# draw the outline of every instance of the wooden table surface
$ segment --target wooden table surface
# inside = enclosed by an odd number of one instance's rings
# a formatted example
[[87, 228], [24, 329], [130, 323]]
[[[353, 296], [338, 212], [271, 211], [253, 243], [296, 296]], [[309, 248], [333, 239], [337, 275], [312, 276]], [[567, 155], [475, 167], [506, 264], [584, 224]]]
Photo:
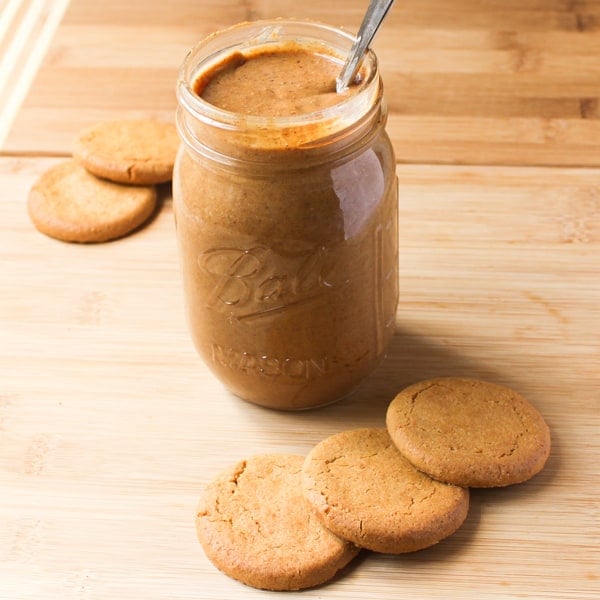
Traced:
[[[324, 409], [294, 414], [273, 412], [244, 403], [225, 391], [198, 359], [186, 330], [169, 188], [161, 189], [161, 208], [148, 226], [119, 241], [97, 245], [67, 245], [39, 234], [27, 219], [26, 198], [37, 176], [68, 154], [78, 128], [101, 119], [132, 116], [173, 117], [175, 73], [188, 48], [210, 31], [246, 19], [280, 16], [311, 17], [356, 31], [367, 1], [117, 0], [71, 0], [63, 16], [64, 2], [7, 1], [0, 4], [0, 50], [12, 59], [0, 63], [1, 138], [0, 159], [0, 592], [1, 600], [214, 599], [271, 598], [273, 594], [248, 588], [223, 576], [206, 560], [194, 535], [194, 509], [203, 487], [220, 469], [254, 452], [307, 452], [318, 440], [346, 428], [383, 425], [386, 405], [403, 385], [435, 375], [466, 375], [513, 386], [539, 407], [552, 429], [553, 451], [544, 471], [528, 483], [500, 490], [474, 490], [468, 520], [456, 534], [431, 549], [404, 556], [364, 554], [329, 585], [285, 597], [331, 599], [597, 599], [600, 591], [600, 4], [598, 0], [423, 0], [396, 4], [375, 43], [384, 74], [400, 185], [400, 299], [396, 335], [386, 362], [350, 398]], [[21, 28], [3, 27], [12, 16]]]

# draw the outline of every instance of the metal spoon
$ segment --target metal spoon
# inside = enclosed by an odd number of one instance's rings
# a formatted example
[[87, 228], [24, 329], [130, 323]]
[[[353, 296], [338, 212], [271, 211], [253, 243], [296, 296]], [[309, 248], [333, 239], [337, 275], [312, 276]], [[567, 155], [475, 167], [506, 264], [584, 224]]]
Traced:
[[340, 74], [336, 80], [336, 92], [340, 93], [344, 91], [355, 76], [359, 68], [362, 59], [375, 35], [388, 12], [394, 0], [371, 0], [358, 32], [356, 39], [350, 51], [343, 68]]

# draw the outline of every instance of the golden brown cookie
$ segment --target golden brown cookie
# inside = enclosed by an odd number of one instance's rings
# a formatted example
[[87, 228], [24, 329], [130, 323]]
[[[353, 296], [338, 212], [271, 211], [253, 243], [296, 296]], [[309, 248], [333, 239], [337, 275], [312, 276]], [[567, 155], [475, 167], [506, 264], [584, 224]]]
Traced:
[[139, 185], [157, 184], [169, 181], [172, 177], [173, 167], [179, 144], [178, 134], [173, 124], [157, 120], [118, 120], [99, 123], [81, 132], [75, 143], [73, 152], [74, 158], [93, 174], [115, 182]]
[[75, 161], [70, 160], [56, 165], [41, 175], [30, 191], [28, 202], [28, 211], [31, 219], [38, 230], [52, 237], [69, 242], [103, 242], [120, 237], [132, 231], [148, 219], [155, 209], [157, 198], [155, 187], [125, 186], [99, 179], [87, 171]]
[[542, 470], [550, 451], [550, 432], [542, 416], [522, 395], [506, 387], [472, 379], [448, 377], [433, 379], [414, 384], [401, 391], [388, 407], [386, 421], [389, 433], [399, 450], [419, 469], [439, 480], [466, 487], [497, 487], [523, 482]]
[[364, 428], [337, 433], [317, 444], [306, 457], [302, 473], [302, 481], [305, 495], [314, 508], [326, 527], [341, 537], [370, 550], [387, 553], [402, 553], [416, 551], [435, 544], [459, 528], [468, 513], [469, 495], [466, 489], [436, 481], [416, 469], [400, 454], [384, 428]]
[[235, 465], [218, 476], [207, 488], [198, 508], [196, 523], [198, 537], [209, 559], [224, 573], [250, 586], [271, 590], [294, 590], [315, 586], [329, 580], [359, 552], [358, 548], [342, 540], [326, 529], [314, 514], [302, 494], [301, 481], [302, 456], [282, 454], [255, 455]]

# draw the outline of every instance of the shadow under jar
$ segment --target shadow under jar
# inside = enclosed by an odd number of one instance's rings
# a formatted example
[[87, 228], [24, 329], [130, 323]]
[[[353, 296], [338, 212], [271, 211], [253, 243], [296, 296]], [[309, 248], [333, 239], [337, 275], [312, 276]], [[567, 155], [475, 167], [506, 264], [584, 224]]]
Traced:
[[198, 352], [214, 373], [233, 393], [250, 402], [277, 409], [295, 410], [330, 404], [351, 392], [379, 363], [394, 332], [398, 292], [398, 198], [393, 149], [384, 128], [386, 115], [376, 57], [369, 51], [354, 82], [344, 94], [335, 94], [335, 79], [352, 44], [352, 36], [329, 26], [310, 22], [278, 20], [247, 23], [213, 34], [189, 52], [178, 79], [178, 128], [183, 142], [176, 162], [173, 183], [173, 201], [190, 330]]

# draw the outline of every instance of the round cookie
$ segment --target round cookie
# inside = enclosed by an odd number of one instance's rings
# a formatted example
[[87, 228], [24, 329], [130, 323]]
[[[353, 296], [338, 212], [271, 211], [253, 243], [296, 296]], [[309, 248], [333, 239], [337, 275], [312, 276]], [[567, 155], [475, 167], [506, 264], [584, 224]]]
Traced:
[[71, 242], [103, 242], [120, 237], [132, 231], [148, 219], [155, 210], [157, 199], [156, 188], [146, 186], [125, 186], [99, 179], [88, 172], [75, 161], [70, 160], [56, 165], [41, 175], [30, 191], [28, 199], [28, 210], [30, 218], [38, 230], [59, 240]]
[[334, 535], [323, 526], [303, 496], [301, 486], [301, 470], [304, 458], [297, 455], [269, 454], [254, 456], [235, 465], [221, 474], [208, 486], [199, 504], [196, 520], [197, 534], [208, 558], [224, 573], [250, 586], [271, 590], [293, 590], [316, 586], [330, 579], [358, 553], [359, 549]]
[[459, 528], [468, 514], [469, 498], [468, 490], [436, 481], [414, 468], [398, 451], [384, 428], [364, 428], [337, 433], [317, 444], [306, 457], [302, 472], [302, 482], [305, 495], [327, 528], [357, 545], [377, 552], [397, 554], [419, 550], [435, 544]]
[[507, 387], [472, 379], [448, 377], [433, 379], [414, 384], [401, 391], [389, 405], [386, 417], [386, 424], [391, 437], [398, 448], [417, 468], [439, 480], [465, 487], [498, 487], [526, 481], [542, 469], [550, 452], [550, 432], [541, 414], [521, 395]]
[[120, 183], [140, 185], [159, 184], [171, 180], [175, 158], [179, 145], [179, 139], [176, 128], [173, 124], [157, 120], [120, 120], [99, 123], [81, 132], [75, 143], [73, 154], [74, 158], [93, 174]]

